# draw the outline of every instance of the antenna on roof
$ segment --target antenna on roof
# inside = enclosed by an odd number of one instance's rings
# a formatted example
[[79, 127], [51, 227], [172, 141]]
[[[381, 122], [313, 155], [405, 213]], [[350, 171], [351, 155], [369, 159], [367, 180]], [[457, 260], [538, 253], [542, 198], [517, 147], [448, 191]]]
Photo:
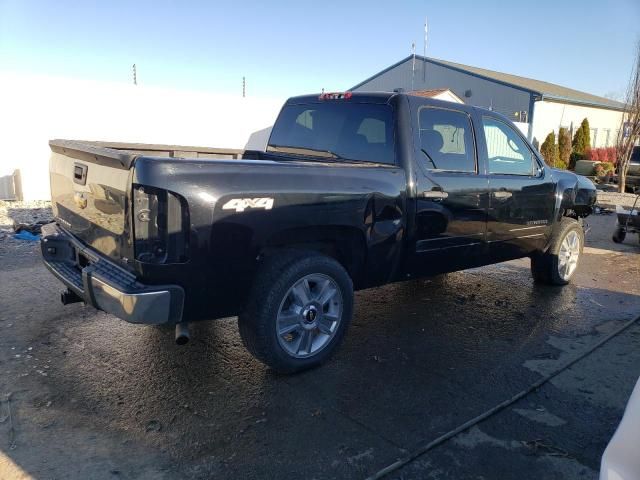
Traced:
[[412, 78], [411, 89], [413, 92], [414, 88], [415, 66], [416, 57], [415, 50], [415, 42], [413, 42], [412, 45], [412, 57], [413, 55], [412, 64]]
[[137, 70], [135, 62], [132, 67], [133, 71], [133, 84], [137, 86]]
[[[426, 83], [426, 54], [427, 48], [428, 26], [428, 20], [426, 16], [425, 15], [424, 34], [424, 44], [423, 65], [423, 82]], [[423, 86], [426, 88], [426, 85]]]
[[244, 76], [242, 78], [242, 97], [245, 98], [246, 96], [246, 80]]

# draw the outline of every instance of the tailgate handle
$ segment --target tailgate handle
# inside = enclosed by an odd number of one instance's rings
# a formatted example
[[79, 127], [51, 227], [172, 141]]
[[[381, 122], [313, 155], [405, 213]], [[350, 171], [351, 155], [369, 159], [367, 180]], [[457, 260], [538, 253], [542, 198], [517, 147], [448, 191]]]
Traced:
[[77, 184], [82, 185], [86, 185], [87, 175], [88, 166], [80, 163], [75, 163], [74, 166], [73, 177], [73, 181]]

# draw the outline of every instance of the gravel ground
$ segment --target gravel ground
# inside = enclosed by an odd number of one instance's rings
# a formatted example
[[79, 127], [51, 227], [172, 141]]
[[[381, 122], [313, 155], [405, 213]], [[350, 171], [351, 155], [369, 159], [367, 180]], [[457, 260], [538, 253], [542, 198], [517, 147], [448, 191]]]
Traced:
[[30, 224], [40, 221], [52, 220], [51, 201], [38, 201], [18, 202], [0, 201], [0, 255], [9, 253], [12, 255], [22, 256], [29, 255], [32, 251], [34, 242], [22, 240], [14, 238], [14, 225], [22, 223]]
[[5, 229], [12, 229], [13, 225], [19, 223], [33, 223], [42, 220], [52, 219], [51, 201], [37, 200], [39, 201], [0, 201], [0, 228]]
[[[597, 201], [598, 205], [605, 206], [612, 206], [619, 205], [629, 207], [633, 206], [633, 204], [636, 199], [637, 195], [629, 193], [609, 192], [602, 191], [598, 191]], [[640, 199], [638, 203], [640, 206]]]

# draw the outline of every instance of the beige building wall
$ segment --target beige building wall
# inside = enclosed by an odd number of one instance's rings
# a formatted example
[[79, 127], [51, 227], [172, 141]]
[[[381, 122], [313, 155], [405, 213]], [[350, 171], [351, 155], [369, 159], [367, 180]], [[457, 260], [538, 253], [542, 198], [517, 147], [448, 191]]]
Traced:
[[[0, 166], [0, 178], [11, 175], [16, 168], [20, 170], [24, 200], [50, 199], [48, 167], [49, 153], [48, 140], [55, 138], [167, 144], [225, 148], [244, 148], [253, 132], [261, 131], [273, 124], [285, 99], [243, 97], [194, 91], [185, 91], [120, 83], [110, 83], [51, 77], [5, 75], [0, 77], [0, 140], [2, 147], [2, 162]], [[255, 137], [257, 144], [264, 143], [268, 133]]]
[[588, 119], [591, 130], [592, 147], [599, 147], [614, 146], [616, 137], [621, 125], [623, 113], [618, 111], [592, 107], [573, 105], [542, 100], [535, 103], [533, 118], [533, 138], [541, 145], [552, 130], [557, 134], [560, 127], [571, 129], [572, 125], [574, 130], [579, 126], [584, 118]]

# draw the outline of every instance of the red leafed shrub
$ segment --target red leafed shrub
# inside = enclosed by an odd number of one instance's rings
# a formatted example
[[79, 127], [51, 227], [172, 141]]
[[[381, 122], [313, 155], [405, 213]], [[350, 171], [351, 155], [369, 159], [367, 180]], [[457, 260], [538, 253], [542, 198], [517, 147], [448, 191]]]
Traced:
[[597, 149], [589, 149], [591, 148], [584, 150], [584, 155], [586, 160], [588, 160], [597, 161], [598, 159], [599, 153], [598, 155]]
[[617, 163], [616, 147], [607, 147], [605, 148], [598, 148], [590, 149], [586, 150], [585, 155], [588, 160], [603, 162], [612, 163]]

